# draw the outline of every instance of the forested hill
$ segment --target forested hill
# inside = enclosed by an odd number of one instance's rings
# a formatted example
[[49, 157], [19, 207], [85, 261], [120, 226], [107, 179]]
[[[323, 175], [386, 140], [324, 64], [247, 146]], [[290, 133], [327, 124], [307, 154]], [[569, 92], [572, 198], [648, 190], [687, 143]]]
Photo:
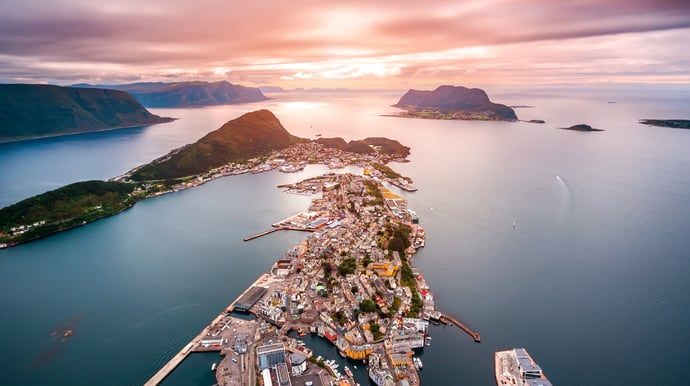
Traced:
[[133, 172], [131, 178], [138, 181], [169, 179], [178, 178], [198, 174], [231, 162], [242, 162], [252, 158], [268, 154], [273, 151], [285, 148], [295, 143], [306, 140], [291, 135], [282, 125], [272, 112], [267, 110], [260, 110], [245, 114], [226, 123], [218, 129], [209, 133], [196, 142], [174, 150], [169, 154], [141, 167]]
[[189, 82], [174, 82], [166, 83], [160, 82], [113, 85], [102, 85], [94, 86], [86, 84], [74, 85], [78, 87], [89, 87], [110, 88], [125, 91], [131, 94], [143, 105], [150, 108], [163, 108], [196, 107], [256, 102], [267, 99], [259, 88], [242, 86], [223, 81], [216, 82], [193, 81]]
[[65, 87], [49, 85], [21, 84], [0, 84], [0, 141], [9, 141], [48, 136], [101, 130], [124, 127], [140, 126], [171, 121], [171, 118], [163, 118], [151, 113], [129, 94], [123, 91], [104, 89]]
[[513, 109], [508, 106], [491, 102], [485, 91], [477, 88], [468, 88], [461, 86], [442, 85], [432, 91], [408, 90], [394, 106], [408, 110], [405, 116], [436, 119], [496, 120], [504, 120], [513, 121], [518, 118]]

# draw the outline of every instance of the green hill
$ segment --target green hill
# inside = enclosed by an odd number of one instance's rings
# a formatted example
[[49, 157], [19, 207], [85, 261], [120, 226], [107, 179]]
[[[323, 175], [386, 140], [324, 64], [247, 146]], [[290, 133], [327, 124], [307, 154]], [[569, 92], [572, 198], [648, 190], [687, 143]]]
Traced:
[[231, 162], [242, 162], [255, 157], [266, 155], [272, 151], [285, 148], [295, 143], [306, 140], [291, 135], [282, 125], [272, 112], [265, 109], [253, 112], [247, 113], [226, 123], [220, 128], [208, 134], [196, 142], [174, 150], [169, 154], [141, 167], [133, 172], [131, 178], [136, 181], [172, 179], [198, 174]]
[[0, 90], [0, 141], [8, 141], [72, 133], [84, 132], [126, 127], [140, 126], [170, 121], [170, 118], [162, 118], [149, 112], [127, 92], [114, 90], [67, 87], [48, 85], [10, 84], [1, 84]]
[[197, 107], [255, 102], [267, 100], [259, 88], [249, 87], [233, 84], [226, 81], [212, 82], [195, 81], [191, 82], [177, 82], [165, 83], [161, 82], [90, 86], [91, 85], [74, 85], [80, 87], [92, 87], [107, 88], [125, 91], [129, 93], [143, 105], [152, 108]]
[[138, 199], [130, 195], [135, 189], [134, 184], [94, 180], [74, 183], [21, 201], [15, 204], [0, 209], [0, 242], [6, 243], [23, 242], [39, 238], [44, 236], [103, 218], [131, 207]]
[[362, 140], [353, 140], [347, 143], [343, 138], [337, 137], [333, 138], [320, 138], [314, 141], [327, 147], [330, 147], [354, 153], [363, 154], [371, 154], [377, 152], [381, 154], [395, 155], [399, 155], [406, 158], [410, 153], [410, 148], [399, 143], [398, 141], [382, 137], [369, 137]]

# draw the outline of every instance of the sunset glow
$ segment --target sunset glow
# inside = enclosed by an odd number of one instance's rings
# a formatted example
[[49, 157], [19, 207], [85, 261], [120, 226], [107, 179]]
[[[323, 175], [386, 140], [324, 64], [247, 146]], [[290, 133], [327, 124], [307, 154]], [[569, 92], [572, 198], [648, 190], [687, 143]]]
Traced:
[[180, 1], [114, 1], [107, 4], [82, 0], [11, 0], [3, 2], [0, 14], [0, 82], [97, 83], [174, 80], [222, 80], [249, 85], [273, 85], [287, 88], [302, 87], [390, 88], [431, 87], [443, 83], [474, 85], [536, 85], [636, 83], [690, 84], [690, 2], [668, 0], [598, 1], [590, 0], [555, 2], [543, 0], [520, 1], [500, 0], [462, 2], [441, 0], [432, 2], [400, 1], [355, 2], [343, 1], [278, 1], [232, 2], [218, 0]]

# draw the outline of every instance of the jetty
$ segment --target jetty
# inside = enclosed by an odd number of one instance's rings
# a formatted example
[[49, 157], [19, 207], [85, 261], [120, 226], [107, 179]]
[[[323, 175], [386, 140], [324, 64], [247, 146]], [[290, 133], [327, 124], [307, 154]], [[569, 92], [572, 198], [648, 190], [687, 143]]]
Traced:
[[248, 241], [261, 237], [280, 230], [284, 228], [276, 227], [276, 228], [272, 228], [263, 232], [243, 238], [243, 241]]
[[262, 274], [252, 285], [248, 286], [246, 290], [236, 299], [206, 327], [195, 337], [188, 343], [149, 379], [145, 384], [145, 386], [155, 386], [159, 384], [178, 366], [193, 352], [197, 351], [197, 343], [201, 342], [201, 338], [207, 336], [210, 332], [211, 327], [218, 323], [227, 313], [232, 311], [240, 300], [247, 297], [248, 293], [266, 279], [270, 275], [266, 274]]
[[480, 343], [481, 341], [481, 337], [479, 333], [473, 330], [465, 324], [461, 322], [455, 318], [449, 315], [441, 313], [441, 317], [440, 318], [441, 322], [446, 323], [451, 323], [458, 327], [469, 335], [473, 338], [475, 342]]

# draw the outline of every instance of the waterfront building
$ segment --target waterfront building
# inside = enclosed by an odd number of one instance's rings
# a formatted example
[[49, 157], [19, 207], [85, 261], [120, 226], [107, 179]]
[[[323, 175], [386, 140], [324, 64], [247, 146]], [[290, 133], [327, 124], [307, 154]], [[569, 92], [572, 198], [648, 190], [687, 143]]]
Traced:
[[286, 363], [279, 363], [276, 367], [276, 371], [278, 383], [279, 386], [292, 386], [291, 383]]
[[261, 346], [257, 348], [257, 354], [259, 370], [262, 370], [274, 367], [281, 363], [285, 363], [285, 349], [283, 343], [275, 343]]
[[517, 358], [518, 364], [518, 370], [520, 374], [523, 378], [540, 378], [542, 375], [542, 370], [539, 365], [535, 363], [531, 357], [524, 348], [517, 348], [514, 350]]
[[272, 386], [272, 382], [269, 368], [264, 368], [261, 373], [263, 380], [263, 385], [266, 386]]
[[293, 353], [289, 355], [289, 356], [292, 373], [293, 376], [300, 376], [306, 371], [307, 367], [307, 359], [305, 355], [298, 353]]
[[216, 346], [220, 346], [223, 342], [223, 337], [221, 336], [206, 336], [201, 339], [201, 343], [203, 347]]

